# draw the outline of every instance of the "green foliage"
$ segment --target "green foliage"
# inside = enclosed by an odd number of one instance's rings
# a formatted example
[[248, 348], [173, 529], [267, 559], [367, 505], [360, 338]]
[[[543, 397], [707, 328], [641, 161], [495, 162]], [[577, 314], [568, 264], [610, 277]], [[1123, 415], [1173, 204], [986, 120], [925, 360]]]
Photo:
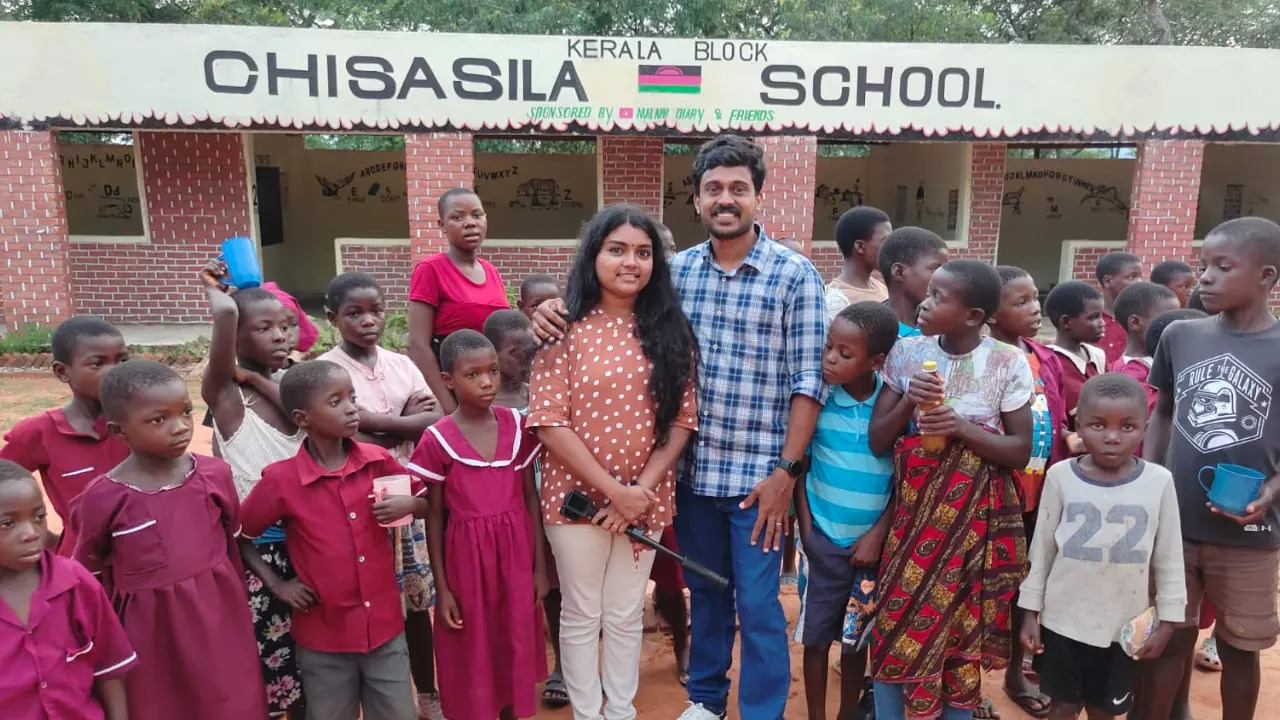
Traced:
[[50, 352], [53, 328], [24, 327], [0, 336], [0, 356], [11, 354], [34, 354]]
[[479, 137], [474, 140], [474, 153], [535, 154], [583, 154], [594, 155], [596, 150], [594, 139], [538, 139]]
[[310, 134], [304, 136], [304, 146], [310, 150], [325, 150], [392, 151], [404, 149], [404, 136], [341, 134]]
[[909, 42], [1144, 44], [1167, 41], [1181, 45], [1212, 45], [1280, 48], [1280, 10], [1274, 0], [849, 0], [840, 3], [827, 0], [635, 0], [625, 3], [607, 0], [372, 0], [354, 3], [335, 0], [0, 0], [0, 18], [21, 20], [197, 23], [475, 33], [605, 35], [652, 37], [731, 37], [788, 40]]

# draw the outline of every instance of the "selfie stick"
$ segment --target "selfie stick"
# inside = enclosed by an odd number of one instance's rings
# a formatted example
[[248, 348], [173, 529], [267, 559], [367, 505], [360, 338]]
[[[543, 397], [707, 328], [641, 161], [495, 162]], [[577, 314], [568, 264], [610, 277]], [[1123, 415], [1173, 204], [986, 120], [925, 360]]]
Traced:
[[[678, 563], [686, 571], [697, 575], [720, 591], [729, 586], [729, 580], [692, 560], [671, 550], [649, 536], [642, 529], [629, 524], [625, 531], [627, 537], [668, 557]], [[564, 503], [560, 509], [561, 514], [569, 520], [580, 521], [591, 521], [599, 511], [590, 498], [580, 491], [575, 490], [568, 494]]]

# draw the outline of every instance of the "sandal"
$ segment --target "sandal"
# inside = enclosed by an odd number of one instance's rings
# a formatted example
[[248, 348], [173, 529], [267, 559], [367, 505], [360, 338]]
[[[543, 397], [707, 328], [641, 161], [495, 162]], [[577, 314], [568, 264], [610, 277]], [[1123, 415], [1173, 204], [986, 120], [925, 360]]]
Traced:
[[562, 673], [558, 672], [553, 672], [548, 676], [541, 694], [541, 699], [546, 706], [552, 709], [556, 709], [563, 708], [570, 703]]
[[1027, 714], [1037, 718], [1046, 718], [1050, 714], [1051, 699], [1038, 690], [1016, 694], [1005, 688], [1005, 694]]
[[1195, 666], [1207, 672], [1221, 672], [1223, 668], [1218, 652], [1215, 637], [1211, 635], [1201, 644], [1194, 657]]
[[987, 698], [984, 697], [978, 707], [973, 710], [973, 717], [976, 720], [999, 720], [1000, 716], [998, 712]]
[[1022, 665], [1023, 676], [1029, 681], [1038, 685], [1040, 681], [1039, 673], [1033, 668], [1033, 658], [1029, 657], [1024, 657]]

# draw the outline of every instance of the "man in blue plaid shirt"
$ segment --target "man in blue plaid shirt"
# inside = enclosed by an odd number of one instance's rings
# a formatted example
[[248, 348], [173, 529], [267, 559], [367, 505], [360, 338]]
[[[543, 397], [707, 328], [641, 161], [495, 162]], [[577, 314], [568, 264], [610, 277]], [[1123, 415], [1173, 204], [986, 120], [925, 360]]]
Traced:
[[[701, 349], [698, 367], [699, 431], [680, 465], [675, 526], [681, 550], [691, 558], [732, 581], [733, 588], [720, 592], [692, 573], [685, 574], [691, 593], [690, 704], [679, 720], [714, 720], [725, 715], [730, 685], [727, 677], [735, 635], [735, 615], [740, 623], [742, 640], [739, 715], [745, 720], [781, 720], [789, 690], [790, 668], [785, 616], [778, 598], [781, 550], [796, 477], [827, 391], [820, 372], [827, 329], [823, 281], [808, 259], [768, 239], [754, 218], [766, 174], [761, 148], [746, 138], [724, 134], [703, 145], [694, 163], [695, 206], [711, 238], [671, 259], [672, 276]], [[555, 314], [563, 304], [541, 306], [534, 320], [542, 335], [558, 337], [564, 321]]]

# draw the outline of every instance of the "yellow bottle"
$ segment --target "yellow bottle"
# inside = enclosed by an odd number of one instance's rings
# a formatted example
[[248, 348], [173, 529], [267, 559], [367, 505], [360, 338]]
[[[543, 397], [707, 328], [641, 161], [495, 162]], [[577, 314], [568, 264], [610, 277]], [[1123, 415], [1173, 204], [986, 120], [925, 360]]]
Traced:
[[[939, 453], [946, 449], [948, 441], [948, 437], [942, 436], [922, 435], [921, 442], [921, 447], [925, 452], [934, 453]], [[938, 371], [938, 367], [935, 361], [929, 360], [922, 363], [922, 371], [934, 375], [941, 383], [942, 379]], [[923, 411], [938, 407], [942, 403], [933, 403], [935, 404], [919, 405], [920, 410]]]

